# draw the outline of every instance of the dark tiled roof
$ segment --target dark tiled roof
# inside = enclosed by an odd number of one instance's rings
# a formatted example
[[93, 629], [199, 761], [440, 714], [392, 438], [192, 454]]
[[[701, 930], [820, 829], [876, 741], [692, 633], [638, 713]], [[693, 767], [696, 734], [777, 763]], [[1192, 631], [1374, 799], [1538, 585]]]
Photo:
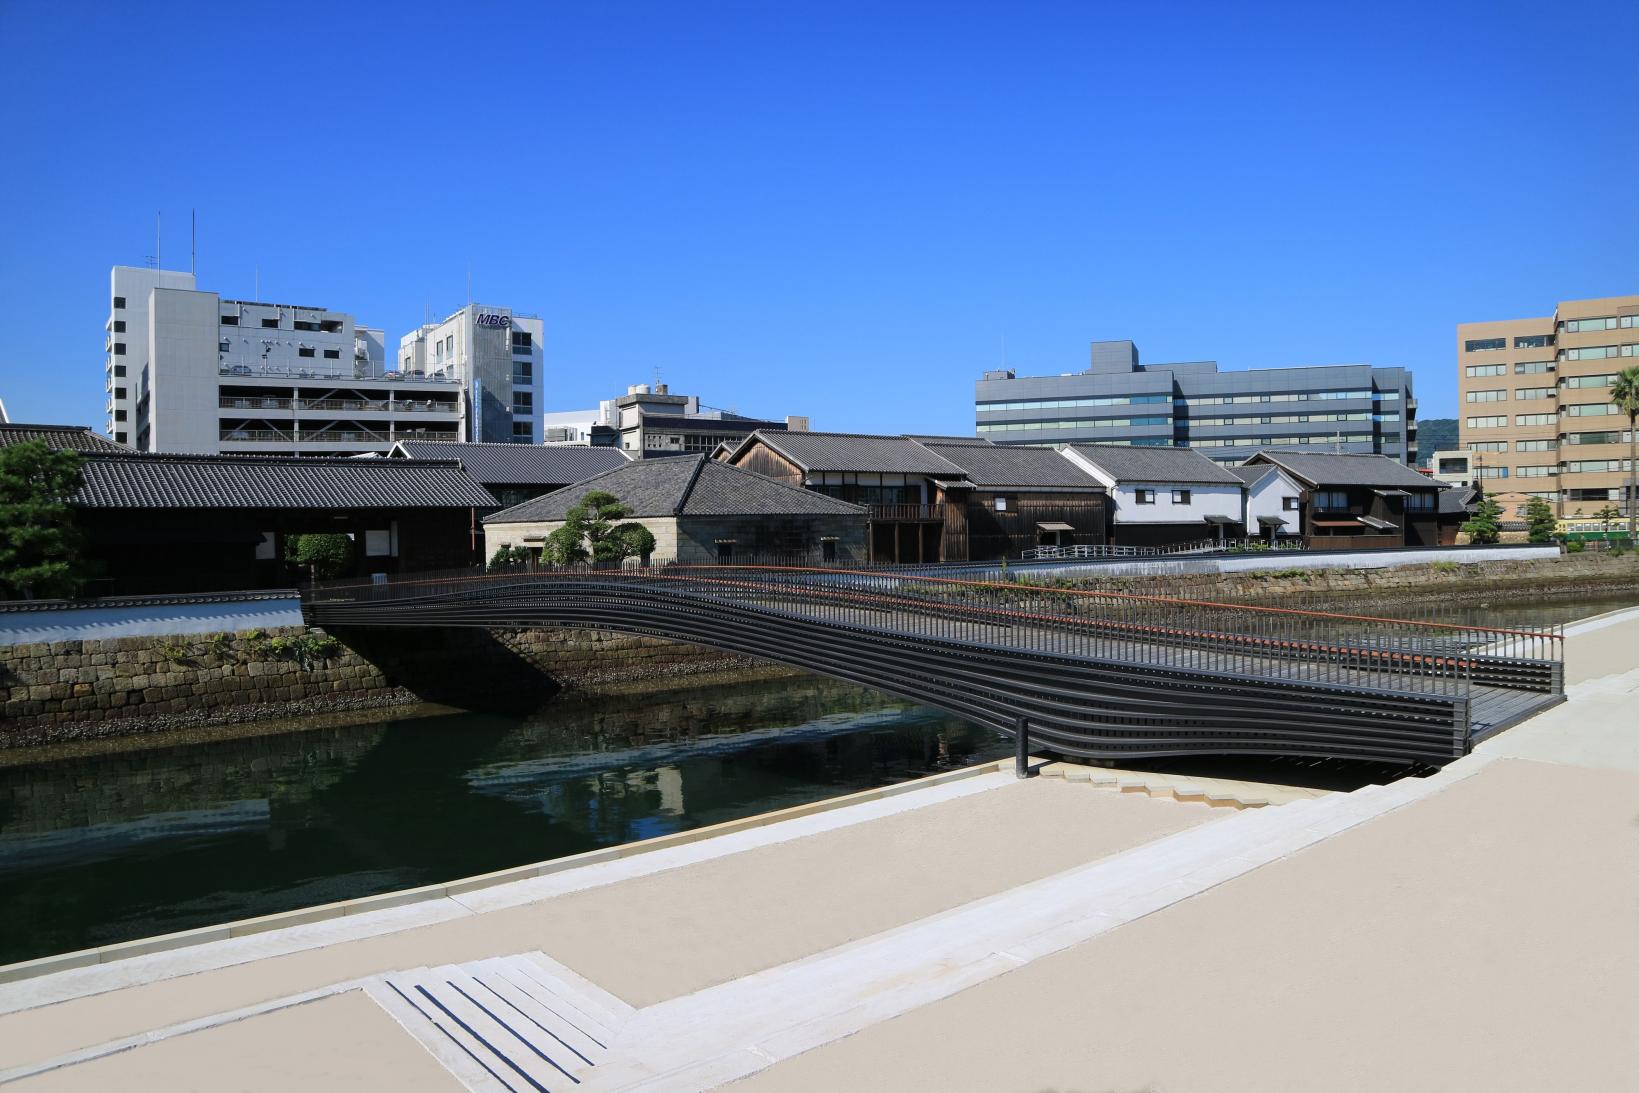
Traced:
[[987, 443], [948, 443], [941, 441], [925, 441], [924, 446], [961, 467], [974, 485], [981, 488], [1074, 489], [1103, 492], [1103, 485], [1058, 451], [1044, 448], [998, 446]]
[[1469, 514], [1476, 500], [1476, 490], [1471, 487], [1453, 487], [1442, 490], [1438, 496], [1438, 512], [1443, 515]]
[[741, 449], [759, 439], [806, 471], [927, 474], [960, 477], [962, 469], [908, 437], [900, 436], [782, 431], [775, 433], [759, 431], [742, 442]]
[[1121, 483], [1129, 482], [1167, 484], [1241, 485], [1240, 478], [1193, 449], [1165, 446], [1076, 445], [1071, 449]]
[[638, 461], [485, 517], [485, 524], [564, 520], [568, 510], [590, 492], [605, 491], [620, 499], [631, 517], [767, 515], [864, 515], [864, 509], [806, 489], [790, 486], [758, 474], [701, 455]]
[[624, 465], [628, 460], [620, 450], [612, 447], [556, 446], [519, 444], [430, 441], [400, 441], [396, 447], [411, 459], [456, 459], [478, 481], [487, 485], [563, 486]]
[[20, 424], [0, 424], [0, 448], [30, 441], [41, 440], [54, 450], [69, 449], [85, 452], [105, 451], [110, 452], [128, 452], [133, 450], [83, 426]]
[[1224, 468], [1250, 486], [1255, 485], [1270, 474], [1276, 473], [1277, 469], [1273, 464], [1258, 464], [1250, 466], [1233, 466]]
[[183, 456], [128, 453], [121, 455], [90, 455], [83, 469], [84, 484], [70, 503], [82, 508], [133, 508], [137, 509], [208, 508], [245, 509], [296, 508], [315, 509], [493, 507], [496, 500], [454, 461], [246, 456]]
[[1247, 464], [1269, 462], [1281, 467], [1297, 480], [1314, 487], [1339, 486], [1354, 486], [1388, 488], [1438, 488], [1438, 482], [1386, 456], [1371, 454], [1345, 454], [1275, 450], [1264, 450], [1247, 459]]

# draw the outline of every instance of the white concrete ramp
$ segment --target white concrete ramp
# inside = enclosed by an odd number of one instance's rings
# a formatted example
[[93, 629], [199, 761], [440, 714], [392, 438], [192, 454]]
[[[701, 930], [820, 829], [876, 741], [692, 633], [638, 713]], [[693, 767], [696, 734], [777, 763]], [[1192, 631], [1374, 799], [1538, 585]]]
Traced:
[[419, 968], [378, 977], [365, 984], [366, 991], [472, 1091], [554, 1092], [583, 1086], [593, 1069], [606, 1060], [610, 1046], [632, 1008], [538, 952], [430, 968]]

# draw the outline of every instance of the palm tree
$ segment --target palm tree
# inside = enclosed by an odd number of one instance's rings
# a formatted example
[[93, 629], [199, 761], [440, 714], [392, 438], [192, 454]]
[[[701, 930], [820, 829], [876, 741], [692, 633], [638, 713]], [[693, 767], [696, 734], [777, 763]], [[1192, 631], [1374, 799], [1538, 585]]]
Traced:
[[1639, 366], [1631, 366], [1622, 370], [1616, 377], [1611, 388], [1611, 403], [1628, 416], [1629, 425], [1629, 452], [1626, 502], [1628, 521], [1628, 537], [1630, 541], [1636, 539], [1636, 521], [1639, 517], [1639, 512], [1636, 508], [1636, 480], [1639, 476]]

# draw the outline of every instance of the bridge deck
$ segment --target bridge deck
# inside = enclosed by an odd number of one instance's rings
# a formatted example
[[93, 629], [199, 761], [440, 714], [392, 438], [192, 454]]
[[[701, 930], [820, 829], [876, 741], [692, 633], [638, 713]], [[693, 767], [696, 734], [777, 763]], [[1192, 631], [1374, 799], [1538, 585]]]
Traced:
[[1008, 732], [1024, 719], [1036, 744], [1062, 753], [1106, 758], [1223, 753], [1300, 754], [1440, 763], [1465, 753], [1474, 741], [1560, 699], [1563, 675], [1553, 632], [1479, 629], [1440, 624], [1141, 597], [1088, 596], [1051, 589], [867, 573], [725, 569], [530, 573], [408, 580], [310, 590], [303, 599], [308, 620], [330, 626], [572, 626], [649, 634], [763, 657], [900, 695]]

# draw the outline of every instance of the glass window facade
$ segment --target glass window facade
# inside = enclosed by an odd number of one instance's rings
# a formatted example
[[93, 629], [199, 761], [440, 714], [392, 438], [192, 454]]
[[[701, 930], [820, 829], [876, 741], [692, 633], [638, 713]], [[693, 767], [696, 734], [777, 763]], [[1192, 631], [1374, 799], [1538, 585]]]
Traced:
[[1494, 364], [1490, 365], [1467, 365], [1464, 370], [1467, 377], [1474, 378], [1506, 375], [1507, 369], [1507, 364]]
[[1538, 374], [1555, 372], [1556, 367], [1554, 362], [1548, 361], [1538, 361], [1536, 362], [1521, 362], [1514, 365], [1514, 374]]
[[1468, 417], [1465, 423], [1466, 427], [1471, 429], [1505, 427], [1508, 423], [1507, 415], [1491, 416]]
[[1507, 397], [1507, 389], [1487, 389], [1485, 390], [1470, 391], [1465, 394], [1465, 401], [1471, 403], [1506, 401]]
[[1507, 348], [1507, 337], [1472, 339], [1466, 340], [1464, 346], [1465, 352], [1475, 352], [1503, 350]]
[[1520, 426], [1541, 425], [1550, 425], [1555, 423], [1557, 419], [1554, 414], [1516, 414], [1515, 423]]

